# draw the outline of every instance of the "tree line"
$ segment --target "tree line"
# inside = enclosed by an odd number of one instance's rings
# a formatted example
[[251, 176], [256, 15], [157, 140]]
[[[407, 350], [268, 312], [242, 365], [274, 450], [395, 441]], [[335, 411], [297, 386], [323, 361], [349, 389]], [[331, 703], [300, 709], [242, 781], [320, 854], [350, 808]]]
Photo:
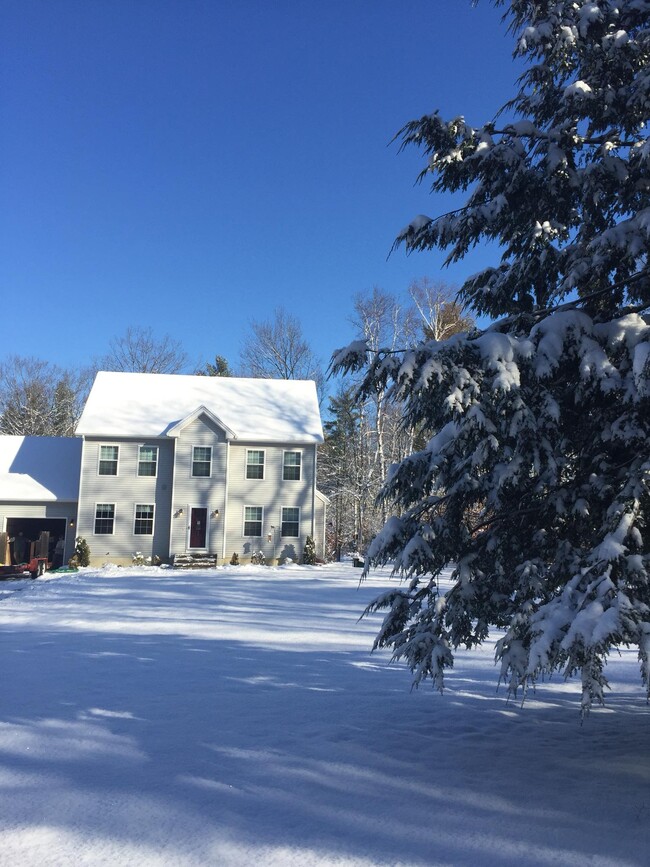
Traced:
[[[359, 379], [351, 376], [328, 379], [326, 369], [311, 347], [298, 319], [279, 306], [268, 320], [251, 321], [248, 337], [234, 366], [222, 355], [193, 367], [180, 341], [167, 334], [158, 334], [150, 327], [129, 326], [122, 335], [110, 339], [108, 351], [81, 369], [67, 369], [42, 359], [13, 355], [0, 362], [0, 434], [72, 437], [97, 370], [134, 372], [315, 380], [324, 417], [325, 442], [319, 453], [318, 487], [329, 497], [328, 555], [335, 559], [353, 550], [362, 552], [386, 519], [386, 507], [375, 502], [388, 467], [410, 453], [424, 432], [402, 428], [400, 403], [391, 402], [385, 388], [361, 400], [357, 394]], [[404, 349], [422, 339], [440, 340], [473, 324], [455, 300], [453, 288], [424, 278], [413, 283], [402, 297], [376, 287], [354, 296], [351, 322], [357, 337], [375, 348]]]

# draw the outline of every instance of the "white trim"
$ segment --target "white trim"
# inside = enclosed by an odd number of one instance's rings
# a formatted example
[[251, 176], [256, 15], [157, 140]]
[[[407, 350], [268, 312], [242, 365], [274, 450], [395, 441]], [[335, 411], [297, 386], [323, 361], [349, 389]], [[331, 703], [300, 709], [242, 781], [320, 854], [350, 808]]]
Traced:
[[[210, 529], [209, 514], [209, 506], [198, 504], [188, 504], [188, 521], [186, 535], [186, 551], [209, 551], [209, 533]], [[195, 547], [194, 548], [190, 546], [192, 519], [192, 509], [204, 509], [206, 514], [205, 527], [205, 538], [203, 546]]]
[[[120, 443], [100, 442], [98, 443], [97, 460], [97, 476], [101, 476], [103, 478], [115, 478], [119, 477], [120, 449]], [[117, 448], [116, 473], [112, 474], [100, 473], [101, 453], [102, 447], [108, 447]]]
[[[93, 536], [114, 536], [117, 516], [117, 503], [103, 502], [95, 502], [92, 522], [93, 524]], [[96, 533], [95, 530], [97, 518], [97, 509], [98, 505], [113, 505], [113, 529], [111, 533]], [[109, 520], [107, 519], [103, 518], [99, 520]]]
[[179, 421], [171, 425], [166, 432], [167, 437], [177, 438], [185, 427], [197, 419], [202, 415], [205, 415], [224, 431], [227, 440], [238, 438], [236, 433], [224, 423], [216, 415], [203, 405], [202, 405]]
[[[303, 463], [303, 451], [298, 449], [283, 449], [282, 456], [282, 461], [281, 480], [284, 482], [302, 481]], [[300, 461], [298, 465], [299, 475], [297, 479], [285, 479], [284, 473], [285, 467], [285, 455], [288, 453], [299, 455]], [[293, 464], [288, 466], [294, 467], [297, 465]]]
[[[191, 445], [191, 451], [190, 458], [189, 477], [192, 479], [212, 479], [213, 463], [213, 445]], [[210, 453], [210, 471], [207, 476], [197, 475], [193, 475], [194, 451], [196, 448], [209, 449]]]
[[229, 484], [230, 462], [231, 452], [230, 441], [227, 441], [226, 446], [226, 463], [225, 474], [224, 497], [223, 519], [222, 526], [222, 559], [225, 560], [226, 556], [227, 532], [228, 526], [227, 519], [229, 511]]
[[[243, 518], [242, 527], [242, 538], [247, 539], [256, 539], [258, 538], [263, 539], [264, 533], [264, 513], [265, 509], [263, 505], [257, 504], [244, 504], [242, 514]], [[252, 508], [261, 509], [260, 530], [260, 536], [248, 535], [245, 532], [246, 517], [245, 516], [247, 508]]]
[[[300, 506], [280, 506], [280, 532], [279, 536], [280, 540], [285, 539], [301, 539], [301, 525], [302, 511]], [[297, 509], [298, 513], [297, 528], [298, 532], [295, 536], [289, 535], [285, 536], [282, 531], [284, 522], [283, 513], [285, 509]]]
[[[159, 446], [148, 443], [137, 443], [136, 466], [136, 478], [154, 479], [158, 477], [159, 458], [160, 450]], [[139, 473], [140, 459], [139, 453], [141, 448], [150, 448], [154, 449], [156, 453], [155, 466], [156, 471], [154, 475], [144, 475]], [[150, 462], [144, 462], [149, 464]]]
[[[250, 448], [246, 447], [245, 472], [244, 479], [247, 481], [261, 481], [265, 480], [266, 470], [266, 448]], [[262, 477], [256, 478], [248, 477], [247, 473], [248, 465], [248, 456], [249, 452], [255, 452], [262, 453], [263, 457], [262, 465]], [[251, 464], [251, 466], [260, 466], [260, 464]]]
[[[155, 527], [156, 503], [133, 503], [133, 516], [132, 535], [135, 537], [150, 537], [153, 539]], [[137, 518], [137, 510], [138, 506], [153, 506], [152, 520], [152, 525], [151, 533], [136, 533], [135, 529], [135, 525]], [[143, 521], [148, 519], [139, 519]]]

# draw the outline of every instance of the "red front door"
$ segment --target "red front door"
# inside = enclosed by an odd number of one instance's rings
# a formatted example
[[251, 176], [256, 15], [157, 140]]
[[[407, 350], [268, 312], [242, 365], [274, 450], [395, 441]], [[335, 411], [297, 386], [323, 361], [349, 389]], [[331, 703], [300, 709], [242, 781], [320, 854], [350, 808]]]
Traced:
[[191, 508], [190, 523], [190, 530], [189, 547], [198, 549], [206, 547], [207, 508], [195, 508]]

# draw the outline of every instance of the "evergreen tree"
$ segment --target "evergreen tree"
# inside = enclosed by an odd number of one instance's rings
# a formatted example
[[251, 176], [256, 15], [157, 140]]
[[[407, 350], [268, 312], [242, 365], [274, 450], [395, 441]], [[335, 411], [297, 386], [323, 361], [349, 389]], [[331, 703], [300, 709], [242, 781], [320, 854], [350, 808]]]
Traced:
[[195, 371], [195, 375], [219, 377], [231, 377], [232, 375], [227, 359], [223, 356], [219, 355], [215, 355], [214, 362], [208, 362], [201, 368]]
[[[334, 356], [335, 370], [366, 370], [361, 396], [386, 387], [404, 406], [404, 424], [434, 433], [427, 445], [390, 470], [381, 495], [400, 516], [390, 517], [368, 552], [371, 564], [391, 562], [408, 583], [377, 598], [368, 609], [388, 611], [374, 646], [389, 647], [412, 668], [416, 684], [429, 677], [439, 689], [456, 650], [481, 643], [492, 626], [504, 630], [496, 648], [502, 677], [513, 693], [555, 669], [582, 676], [582, 712], [603, 698], [605, 661], [612, 646], [637, 646], [644, 684], [650, 685], [649, 507], [650, 503], [650, 329], [649, 325], [650, 151], [646, 123], [650, 113], [650, 4], [639, 0], [591, 3], [562, 0], [496, 0], [516, 37], [515, 55], [528, 61], [517, 93], [496, 119], [477, 129], [460, 117], [445, 122], [437, 112], [405, 126], [401, 141], [424, 148], [427, 163], [420, 177], [431, 180], [432, 191], [466, 191], [466, 206], [439, 218], [417, 217], [396, 239], [410, 251], [443, 247], [453, 263], [485, 238], [499, 242], [502, 261], [465, 281], [459, 297], [471, 310], [498, 320], [488, 329], [425, 342], [405, 352], [375, 351], [357, 342]], [[437, 579], [453, 563], [452, 589], [441, 588]]]
[[90, 561], [90, 550], [87, 541], [82, 537], [77, 537], [75, 541], [75, 547], [73, 555], [70, 562], [73, 565], [84, 567], [89, 565]]
[[303, 565], [316, 565], [316, 551], [314, 539], [310, 536], [308, 536], [305, 541], [303, 553]]

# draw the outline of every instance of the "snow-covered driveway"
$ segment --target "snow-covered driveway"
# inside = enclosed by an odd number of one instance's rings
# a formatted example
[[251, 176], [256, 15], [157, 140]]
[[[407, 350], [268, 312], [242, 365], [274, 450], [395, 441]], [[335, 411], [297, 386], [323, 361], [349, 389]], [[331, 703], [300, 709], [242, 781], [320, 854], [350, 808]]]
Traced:
[[496, 676], [491, 646], [460, 658], [442, 697], [427, 688], [409, 693], [410, 677], [402, 667], [387, 667], [385, 654], [368, 655], [378, 620], [356, 622], [363, 605], [388, 583], [380, 576], [357, 588], [358, 571], [346, 567], [269, 569], [241, 567], [193, 574], [154, 569], [109, 569], [38, 581], [0, 600], [2, 680], [0, 695], [0, 863], [3, 867], [61, 865], [188, 865], [583, 865], [646, 865], [650, 850], [650, 719], [631, 653], [609, 663], [613, 690], [609, 705], [579, 725], [577, 684], [545, 687], [521, 709], [495, 693]]

